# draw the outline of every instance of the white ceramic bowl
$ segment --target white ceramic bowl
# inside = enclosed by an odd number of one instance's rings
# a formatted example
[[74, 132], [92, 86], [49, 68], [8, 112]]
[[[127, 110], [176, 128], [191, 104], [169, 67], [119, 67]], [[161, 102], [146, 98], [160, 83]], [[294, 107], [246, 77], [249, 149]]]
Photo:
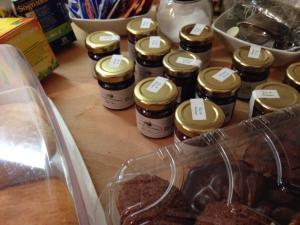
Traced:
[[128, 18], [106, 19], [83, 19], [75, 18], [71, 12], [69, 12], [69, 16], [73, 23], [74, 22], [80, 28], [88, 33], [91, 33], [97, 31], [103, 30], [107, 30], [115, 32], [120, 35], [126, 35], [126, 26], [129, 21], [136, 18], [143, 17], [149, 17], [153, 18], [155, 13], [155, 6], [151, 6], [153, 7], [145, 14]]
[[[234, 50], [243, 46], [248, 46], [252, 43], [245, 41], [241, 40], [237, 38], [231, 36], [226, 33], [226, 31], [231, 27], [236, 25], [234, 24], [228, 24], [228, 15], [232, 9], [233, 8], [229, 9], [225, 12], [219, 17], [215, 20], [212, 26], [213, 30], [214, 30], [216, 35], [223, 43], [229, 51], [233, 52], [236, 51]], [[281, 66], [289, 64], [291, 64], [293, 61], [300, 60], [300, 51], [294, 52], [292, 52], [284, 50], [280, 50], [272, 48], [265, 47], [263, 48], [267, 49], [272, 52], [275, 58], [274, 66]]]

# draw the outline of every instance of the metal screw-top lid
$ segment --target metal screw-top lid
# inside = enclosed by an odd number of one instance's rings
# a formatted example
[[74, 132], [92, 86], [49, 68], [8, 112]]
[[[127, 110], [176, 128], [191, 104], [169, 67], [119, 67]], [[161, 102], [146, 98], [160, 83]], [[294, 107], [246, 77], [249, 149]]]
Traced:
[[236, 50], [233, 55], [233, 63], [234, 67], [241, 71], [256, 72], [263, 72], [270, 68], [274, 61], [274, 57], [272, 53], [268, 50], [262, 48], [259, 57], [255, 58], [248, 57], [250, 49], [250, 47], [249, 46], [245, 46]]
[[157, 22], [149, 18], [149, 22], [148, 26], [142, 26], [142, 21], [146, 18], [139, 18], [132, 20], [128, 23], [126, 27], [128, 35], [129, 40], [132, 40], [134, 43], [142, 38], [153, 35], [156, 35], [157, 33], [158, 26]]
[[161, 37], [160, 38], [160, 43], [158, 48], [152, 48], [149, 46], [151, 35], [150, 37], [146, 37], [139, 40], [135, 45], [135, 50], [138, 58], [145, 60], [154, 61], [161, 61], [166, 54], [171, 50], [171, 46], [170, 42], [165, 39]]
[[207, 25], [205, 27], [201, 33], [197, 35], [195, 34], [191, 34], [191, 32], [193, 29], [195, 25], [196, 24], [190, 24], [185, 26], [181, 29], [180, 34], [179, 36], [181, 41], [190, 45], [200, 45], [209, 44], [212, 42], [213, 38], [213, 31], [211, 27]]
[[200, 91], [208, 97], [221, 98], [231, 97], [235, 95], [241, 85], [241, 80], [240, 76], [236, 73], [235, 72], [231, 74], [228, 78], [223, 81], [218, 80], [213, 76], [223, 69], [222, 67], [211, 67], [206, 69], [205, 69], [200, 72], [197, 78], [197, 84]]
[[258, 98], [255, 100], [254, 107], [256, 108], [264, 114], [267, 113], [272, 112], [300, 103], [300, 98], [299, 94], [294, 88], [282, 83], [276, 82], [266, 82], [256, 87], [255, 90], [276, 90], [281, 98]]
[[157, 78], [153, 77], [150, 77], [145, 79], [141, 81], [136, 85], [134, 90], [135, 100], [136, 104], [143, 108], [147, 109], [145, 110], [158, 111], [168, 109], [168, 107], [172, 104], [176, 103], [178, 92], [176, 85], [170, 80], [169, 80], [161, 87], [159, 91], [155, 92], [155, 93], [148, 90], [147, 90], [150, 85]]
[[165, 71], [166, 74], [170, 76], [177, 77], [188, 77], [192, 76], [197, 75], [202, 62], [201, 61], [198, 56], [193, 53], [186, 51], [173, 51], [169, 53], [163, 58], [163, 64]]
[[191, 108], [191, 104], [189, 100], [187, 100], [179, 105], [176, 110], [175, 115], [175, 125], [177, 129], [185, 135], [189, 137], [192, 137], [197, 136], [205, 132], [207, 132], [220, 128], [224, 124], [225, 116], [222, 110], [219, 106], [208, 100], [204, 100], [204, 103], [206, 115], [206, 120], [193, 120]]
[[85, 43], [87, 50], [95, 54], [98, 54], [110, 52], [120, 48], [120, 39], [119, 35], [113, 32], [109, 31], [98, 31], [90, 34], [86, 37], [86, 41]]
[[286, 79], [285, 77], [287, 83], [294, 87], [299, 91], [300, 91], [300, 62], [299, 62], [290, 65], [287, 70], [286, 77]]
[[133, 76], [134, 72], [134, 64], [132, 60], [126, 57], [122, 56], [122, 59], [120, 63], [117, 67], [111, 65], [111, 61], [113, 56], [107, 56], [98, 61], [95, 67], [96, 77], [98, 80], [109, 83], [117, 83], [125, 81], [129, 79]]

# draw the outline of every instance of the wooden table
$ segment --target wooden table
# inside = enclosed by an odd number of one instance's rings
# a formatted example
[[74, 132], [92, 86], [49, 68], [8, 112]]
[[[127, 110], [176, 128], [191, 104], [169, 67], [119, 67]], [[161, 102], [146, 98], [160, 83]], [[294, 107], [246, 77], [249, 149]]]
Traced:
[[[92, 76], [89, 66], [89, 60], [84, 45], [84, 39], [86, 34], [74, 25], [74, 29], [78, 39], [73, 46], [65, 49], [57, 55], [60, 65], [58, 69], [42, 83], [46, 92], [56, 105], [62, 115], [75, 139], [87, 166], [98, 193], [101, 193], [108, 179], [113, 176], [125, 160], [153, 151], [162, 146], [173, 143], [173, 137], [156, 140], [144, 137], [136, 128], [134, 107], [123, 111], [114, 111], [106, 109], [101, 105], [97, 81]], [[215, 41], [212, 56], [212, 66], [230, 66], [231, 62], [231, 54], [217, 41]], [[248, 107], [247, 103], [238, 101], [236, 107], [233, 119], [230, 124], [234, 124], [247, 118]], [[286, 68], [277, 68], [271, 70], [271, 79], [280, 80], [283, 78]], [[123, 53], [127, 54], [127, 43], [124, 38], [121, 43], [121, 49]]]

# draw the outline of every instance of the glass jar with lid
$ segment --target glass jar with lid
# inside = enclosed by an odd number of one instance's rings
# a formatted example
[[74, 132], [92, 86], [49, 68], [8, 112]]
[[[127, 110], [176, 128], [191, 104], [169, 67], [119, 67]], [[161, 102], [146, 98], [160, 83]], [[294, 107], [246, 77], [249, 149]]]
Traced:
[[242, 81], [240, 90], [238, 92], [238, 98], [244, 100], [249, 100], [251, 96], [252, 91], [260, 84], [266, 82], [269, 75], [270, 68], [274, 61], [274, 57], [272, 53], [265, 49], [260, 49], [260, 54], [256, 57], [249, 57], [250, 46], [245, 46], [240, 48], [235, 51], [233, 57], [232, 68], [237, 70], [240, 76]]
[[266, 82], [256, 87], [252, 94], [251, 100], [249, 106], [249, 116], [252, 117], [262, 115], [280, 110], [281, 109], [300, 103], [300, 97], [298, 92], [292, 87], [288, 85], [282, 83], [276, 82]]
[[172, 134], [174, 130], [174, 114], [177, 104], [176, 100], [178, 96], [177, 86], [171, 81], [163, 77], [159, 77], [155, 78], [151, 77], [152, 78], [147, 78], [139, 82], [136, 86], [134, 90], [135, 101], [136, 105], [136, 121], [138, 130], [145, 136], [152, 138], [162, 138], [168, 136]]
[[194, 120], [192, 113], [192, 107], [191, 102], [188, 100], [178, 106], [175, 112], [175, 122], [174, 141], [175, 143], [180, 142], [185, 140], [222, 127], [224, 122], [225, 116], [222, 110], [219, 106], [208, 100], [204, 100], [204, 104], [206, 117], [204, 120]]
[[95, 66], [96, 76], [98, 82], [100, 90], [100, 95], [103, 105], [108, 108], [111, 109], [119, 110], [127, 108], [134, 104], [133, 92], [134, 88], [135, 79], [134, 78], [134, 64], [132, 60], [121, 55], [113, 55], [102, 58]]
[[170, 52], [171, 48], [171, 44], [165, 39], [159, 36], [150, 36], [141, 39], [136, 43], [135, 47], [136, 57], [136, 61], [135, 72], [136, 80], [139, 81], [148, 77], [164, 76], [162, 61], [165, 55]]
[[218, 105], [223, 111], [225, 115], [225, 123], [229, 122], [231, 119], [234, 111], [236, 100], [237, 93], [241, 85], [241, 79], [237, 73], [227, 68], [217, 67], [211, 67], [201, 71], [198, 76], [197, 81], [197, 97], [202, 98], [208, 99]]
[[292, 64], [288, 67], [284, 81], [284, 83], [285, 83], [293, 87], [299, 92], [300, 92], [300, 62]]
[[205, 68], [209, 66], [210, 62], [212, 45], [213, 37], [213, 32], [211, 27], [207, 25], [197, 24], [191, 24], [184, 26], [181, 30], [179, 35], [180, 39], [180, 48], [184, 50], [193, 52], [195, 54], [199, 57], [202, 62], [202, 67]]
[[153, 20], [150, 18], [139, 18], [132, 20], [128, 23], [126, 27], [128, 36], [128, 51], [129, 57], [135, 60], [136, 56], [135, 51], [135, 45], [137, 41], [144, 37], [157, 35], [158, 26], [157, 22]]
[[179, 37], [178, 35], [182, 27], [188, 24], [197, 23], [205, 24], [206, 25], [210, 25], [212, 21], [212, 9], [211, 0], [161, 0], [157, 12], [157, 19], [160, 29], [164, 35], [166, 35], [171, 41], [175, 43], [179, 43]]
[[174, 82], [178, 88], [179, 94], [178, 98], [178, 102], [184, 101], [194, 97], [196, 90], [196, 82], [199, 69], [201, 66], [201, 62], [197, 56], [197, 55], [187, 51], [172, 51], [165, 56], [163, 60], [164, 71], [166, 77]]

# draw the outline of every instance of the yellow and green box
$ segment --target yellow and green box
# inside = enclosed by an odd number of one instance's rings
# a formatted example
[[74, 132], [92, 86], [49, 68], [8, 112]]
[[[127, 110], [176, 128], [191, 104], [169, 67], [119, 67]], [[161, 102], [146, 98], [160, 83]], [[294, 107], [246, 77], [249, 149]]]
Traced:
[[42, 79], [49, 75], [58, 65], [58, 63], [52, 50], [51, 49], [39, 23], [38, 23], [36, 19], [30, 18], [0, 18], [0, 44], [8, 44], [12, 45], [21, 50], [33, 68], [39, 79]]

